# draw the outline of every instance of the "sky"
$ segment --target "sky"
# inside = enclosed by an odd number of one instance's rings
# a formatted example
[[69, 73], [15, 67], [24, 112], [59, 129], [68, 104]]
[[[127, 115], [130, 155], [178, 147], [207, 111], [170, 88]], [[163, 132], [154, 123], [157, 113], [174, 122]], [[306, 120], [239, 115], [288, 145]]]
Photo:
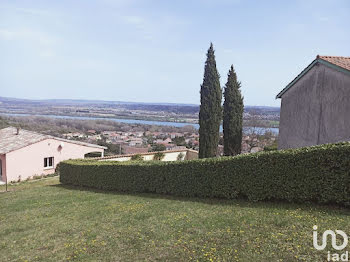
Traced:
[[350, 56], [350, 0], [291, 0], [285, 1], [201, 0], [178, 0], [174, 1], [156, 0], [24, 0], [0, 0], [0, 96], [33, 99], [86, 99], [116, 101], [199, 104], [200, 98], [199, 92], [203, 77], [207, 49], [212, 41], [215, 50], [216, 60], [222, 87], [226, 83], [228, 70], [233, 65], [241, 82], [245, 105], [279, 106], [281, 102], [274, 97], [318, 55]]

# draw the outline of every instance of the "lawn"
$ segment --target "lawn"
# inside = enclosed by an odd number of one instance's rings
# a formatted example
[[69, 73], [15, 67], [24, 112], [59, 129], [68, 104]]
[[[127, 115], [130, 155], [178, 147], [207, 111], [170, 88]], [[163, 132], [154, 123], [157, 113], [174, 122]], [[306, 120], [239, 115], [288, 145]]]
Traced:
[[[10, 186], [11, 193], [0, 193], [0, 261], [160, 261], [316, 261], [326, 261], [326, 251], [316, 251], [312, 244], [312, 227], [316, 224], [322, 232], [327, 229], [339, 229], [350, 233], [350, 211], [342, 208], [315, 206], [311, 204], [300, 205], [283, 203], [252, 203], [241, 200], [217, 200], [190, 198], [181, 198], [150, 194], [129, 195], [112, 192], [102, 192], [63, 186], [56, 177], [38, 181], [26, 182]], [[1, 185], [0, 192], [5, 189]]]

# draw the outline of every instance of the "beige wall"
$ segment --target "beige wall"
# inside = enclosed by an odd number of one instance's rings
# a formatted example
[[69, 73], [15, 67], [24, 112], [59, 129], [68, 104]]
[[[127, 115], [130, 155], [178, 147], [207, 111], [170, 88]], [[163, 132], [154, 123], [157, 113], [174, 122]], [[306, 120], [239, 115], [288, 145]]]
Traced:
[[[85, 146], [57, 140], [53, 139], [46, 139], [46, 140], [33, 144], [6, 154], [6, 174], [9, 182], [12, 181], [16, 181], [20, 178], [22, 180], [29, 178], [35, 175], [44, 175], [54, 173], [54, 169], [60, 161], [71, 159], [84, 158], [85, 154], [93, 152], [103, 152], [103, 149]], [[54, 168], [46, 169], [44, 167], [44, 157], [54, 157]], [[59, 150], [59, 146], [63, 144], [62, 150]]]
[[[184, 156], [183, 160], [188, 160], [197, 159], [198, 157], [198, 152], [193, 150], [183, 150], [179, 151], [162, 151], [163, 154], [164, 152], [164, 157], [161, 161], [177, 161], [177, 158], [181, 153], [185, 155]], [[131, 160], [132, 155], [127, 155], [125, 156], [117, 156], [113, 158], [108, 158], [102, 159], [99, 161], [127, 161]], [[152, 152], [152, 153], [139, 154], [144, 158], [145, 161], [149, 161], [154, 159], [154, 156], [156, 152]]]
[[184, 159], [189, 160], [199, 159], [198, 158], [198, 152], [194, 150], [187, 150], [186, 158]]

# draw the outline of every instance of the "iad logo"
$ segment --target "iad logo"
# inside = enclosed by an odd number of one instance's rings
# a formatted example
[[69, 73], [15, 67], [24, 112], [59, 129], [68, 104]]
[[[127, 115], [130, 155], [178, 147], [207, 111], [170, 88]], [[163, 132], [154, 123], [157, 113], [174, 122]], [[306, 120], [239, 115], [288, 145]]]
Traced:
[[[328, 235], [331, 236], [331, 242], [333, 249], [338, 250], [343, 250], [348, 244], [348, 238], [347, 234], [343, 231], [339, 230], [335, 230], [335, 232], [331, 230], [325, 230], [322, 236], [322, 242], [320, 246], [318, 243], [318, 238], [317, 227], [316, 225], [312, 228], [314, 229], [313, 234], [313, 244], [315, 249], [319, 250], [323, 250], [326, 248]], [[328, 256], [327, 257], [328, 261], [349, 261], [348, 250], [344, 253], [340, 254], [336, 253], [332, 254], [329, 250], [328, 252]], [[337, 245], [337, 234], [341, 236], [342, 238], [342, 243], [341, 245]]]

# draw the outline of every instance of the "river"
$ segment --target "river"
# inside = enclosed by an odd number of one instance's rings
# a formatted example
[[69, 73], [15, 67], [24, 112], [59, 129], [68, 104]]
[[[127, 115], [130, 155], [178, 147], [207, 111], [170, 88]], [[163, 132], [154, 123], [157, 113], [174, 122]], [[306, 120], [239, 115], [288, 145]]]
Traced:
[[[60, 119], [69, 119], [92, 120], [106, 120], [124, 123], [133, 124], [157, 125], [162, 126], [169, 126], [180, 127], [189, 126], [189, 125], [193, 126], [197, 129], [199, 129], [199, 124], [189, 123], [172, 122], [160, 121], [143, 120], [131, 119], [107, 118], [99, 117], [94, 117], [72, 116], [49, 115], [34, 114], [36, 115], [28, 114], [6, 113], [0, 113], [0, 115], [13, 116], [36, 116], [53, 118]], [[275, 134], [278, 134], [279, 130], [278, 128], [255, 127], [255, 131], [262, 134], [266, 132], [266, 131], [270, 131]], [[249, 127], [244, 127], [244, 131], [248, 131]], [[222, 126], [220, 126], [220, 131], [222, 131]]]

